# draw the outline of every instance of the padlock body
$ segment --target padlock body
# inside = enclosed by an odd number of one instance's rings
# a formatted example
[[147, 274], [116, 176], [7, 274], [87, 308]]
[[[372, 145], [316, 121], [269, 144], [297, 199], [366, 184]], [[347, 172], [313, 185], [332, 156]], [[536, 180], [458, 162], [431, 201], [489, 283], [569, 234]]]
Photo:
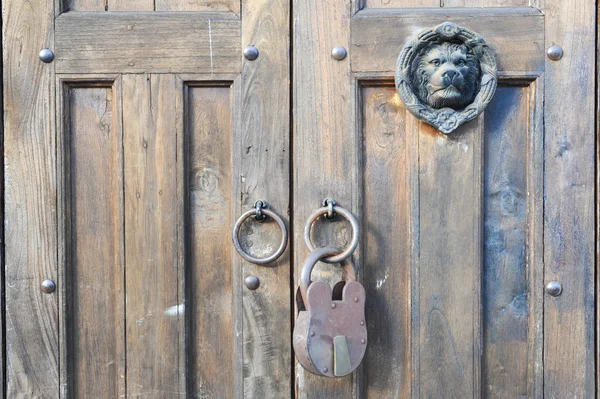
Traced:
[[[362, 285], [355, 281], [347, 282], [342, 293], [342, 300], [332, 300], [332, 290], [326, 282], [319, 281], [311, 283], [308, 288], [306, 306], [307, 310], [299, 313], [294, 331], [294, 348], [298, 360], [305, 369], [314, 374], [330, 377], [341, 377], [350, 373], [360, 364], [365, 353], [367, 345], [367, 332], [365, 318], [365, 291]], [[340, 357], [344, 356], [349, 363], [349, 367], [345, 368], [343, 373], [336, 373], [336, 356]], [[346, 337], [337, 342], [344, 342], [344, 347], [334, 345], [334, 337]]]

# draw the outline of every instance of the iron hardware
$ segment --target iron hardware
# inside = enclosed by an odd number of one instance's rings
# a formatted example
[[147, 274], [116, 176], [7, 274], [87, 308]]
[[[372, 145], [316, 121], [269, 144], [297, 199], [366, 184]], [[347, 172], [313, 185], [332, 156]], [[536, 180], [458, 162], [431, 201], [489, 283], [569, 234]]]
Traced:
[[[273, 262], [281, 256], [287, 247], [288, 236], [286, 226], [283, 220], [274, 212], [270, 210], [264, 201], [260, 200], [255, 202], [255, 207], [243, 213], [236, 222], [232, 231], [232, 241], [235, 248], [242, 258], [252, 263], [261, 265]], [[258, 258], [251, 255], [244, 251], [239, 240], [239, 232], [244, 221], [251, 216], [255, 216], [255, 219], [261, 221], [267, 216], [276, 222], [281, 230], [282, 235], [280, 244], [276, 251], [268, 257], [262, 258]]]
[[367, 331], [364, 321], [365, 300], [366, 294], [363, 286], [356, 279], [356, 272], [352, 263], [349, 258], [345, 258], [341, 263], [346, 272], [346, 280], [343, 287], [341, 300], [333, 299], [332, 289], [326, 281], [311, 281], [311, 273], [315, 264], [330, 256], [340, 253], [340, 249], [333, 247], [324, 247], [313, 250], [306, 260], [302, 269], [299, 289], [305, 310], [299, 312], [294, 330], [293, 343], [297, 359], [304, 368], [314, 374], [329, 377], [342, 377], [349, 374], [359, 366], [366, 351]]

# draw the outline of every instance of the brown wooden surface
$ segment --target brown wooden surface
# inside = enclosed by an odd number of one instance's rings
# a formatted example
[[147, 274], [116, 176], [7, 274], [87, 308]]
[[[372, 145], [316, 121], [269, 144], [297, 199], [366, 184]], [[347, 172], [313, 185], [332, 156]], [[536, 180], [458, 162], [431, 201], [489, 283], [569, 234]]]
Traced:
[[155, 10], [158, 11], [231, 11], [238, 15], [239, 15], [241, 1], [237, 0], [155, 0]]
[[594, 299], [596, 291], [594, 280], [594, 181], [594, 98], [593, 89], [596, 75], [594, 55], [595, 1], [568, 1], [544, 0], [541, 5], [546, 12], [546, 46], [557, 44], [563, 48], [564, 56], [559, 62], [547, 60], [545, 76], [545, 147], [544, 266], [545, 283], [556, 279], [563, 285], [563, 294], [557, 298], [546, 296], [544, 303], [544, 389], [546, 397], [593, 397], [595, 393], [594, 336]]
[[69, 390], [75, 397], [96, 397], [104, 395], [118, 396], [126, 393], [122, 376], [125, 371], [124, 278], [123, 211], [122, 179], [123, 149], [120, 111], [116, 100], [120, 95], [114, 87], [90, 86], [64, 87], [63, 114], [63, 136], [65, 197], [67, 214], [65, 223], [66, 235], [66, 257], [65, 288], [66, 312], [61, 319], [66, 325], [67, 338], [63, 342], [66, 346], [66, 366], [69, 377]]
[[381, 212], [364, 212], [362, 222], [365, 229], [361, 240], [364, 269], [362, 281], [366, 291], [366, 306], [369, 346], [363, 362], [364, 378], [361, 393], [367, 398], [387, 397], [409, 398], [411, 393], [410, 342], [410, 270], [409, 266], [410, 246], [409, 234], [406, 228], [397, 228], [397, 226], [407, 226], [409, 221], [409, 192], [410, 184], [407, 173], [398, 173], [398, 166], [408, 164], [410, 138], [406, 136], [407, 128], [407, 115], [393, 85], [361, 86], [363, 154], [363, 205], [365, 209], [386, 210], [386, 217], [381, 217]]
[[[520, 397], [593, 397], [595, 393], [594, 310], [594, 98], [595, 1], [533, 0], [477, 0], [324, 0], [290, 3], [283, 0], [197, 0], [106, 0], [32, 1], [3, 1], [4, 64], [4, 137], [6, 397], [297, 397], [301, 398]], [[362, 366], [350, 377], [332, 381], [311, 375], [293, 361], [290, 342], [297, 276], [307, 251], [301, 236], [306, 218], [328, 196], [357, 215], [363, 232], [354, 260], [367, 293], [368, 350]], [[447, 20], [472, 28], [487, 40], [497, 57], [501, 80], [496, 96], [485, 113], [450, 136], [441, 135], [406, 112], [392, 84], [397, 53], [414, 31]], [[246, 263], [232, 249], [230, 233], [236, 217], [262, 198], [289, 224], [293, 252], [267, 268]], [[247, 252], [262, 256], [273, 251], [280, 234], [274, 223], [249, 220], [242, 228], [241, 241]], [[317, 245], [347, 245], [352, 232], [340, 217], [315, 223], [312, 238]], [[341, 275], [339, 266], [319, 264], [312, 277], [335, 283]], [[558, 299], [543, 294], [544, 283], [559, 280], [565, 290]], [[547, 60], [545, 49], [556, 42], [566, 53], [558, 62]], [[55, 295], [42, 294], [38, 284], [48, 277], [59, 283]], [[46, 46], [56, 51], [55, 62], [41, 64], [37, 52]], [[260, 49], [257, 61], [244, 60], [241, 50], [251, 43]], [[260, 277], [260, 289], [251, 292], [242, 283], [248, 274]], [[349, 57], [339, 62], [330, 57], [332, 47], [344, 45]]]
[[[293, 21], [303, 21], [294, 23], [293, 92], [294, 115], [293, 160], [294, 170], [293, 187], [294, 251], [295, 283], [296, 287], [301, 267], [308, 251], [303, 241], [303, 232], [305, 221], [314, 210], [320, 207], [324, 198], [331, 198], [357, 215], [358, 183], [355, 176], [360, 172], [356, 167], [358, 148], [355, 121], [355, 111], [356, 83], [350, 72], [350, 58], [338, 62], [331, 57], [332, 48], [339, 45], [349, 48], [349, 26], [350, 8], [348, 2], [333, 0], [300, 0], [293, 3]], [[297, 362], [296, 369], [296, 394], [298, 398], [350, 398], [353, 390], [353, 376], [340, 379], [327, 379], [307, 373]], [[331, 245], [346, 246], [350, 241], [352, 232], [348, 225], [338, 217], [332, 222], [316, 223], [313, 238], [316, 246]], [[332, 284], [341, 275], [339, 265], [318, 265], [313, 272], [313, 279], [324, 277]], [[360, 271], [360, 262], [355, 257], [355, 264]]]
[[186, 116], [186, 173], [185, 180], [187, 187], [186, 233], [187, 237], [186, 262], [190, 266], [186, 275], [189, 292], [186, 315], [189, 319], [188, 366], [188, 394], [197, 397], [232, 397], [237, 387], [232, 383], [234, 376], [234, 330], [239, 321], [234, 319], [234, 296], [237, 290], [233, 284], [233, 254], [230, 243], [231, 215], [231, 164], [232, 116], [231, 101], [232, 91], [229, 86], [213, 87], [188, 87], [185, 100]]
[[484, 246], [482, 316], [483, 329], [482, 394], [486, 397], [539, 397], [542, 393], [542, 373], [536, 365], [541, 362], [542, 348], [542, 269], [535, 266], [541, 264], [542, 248], [542, 170], [536, 166], [542, 163], [541, 105], [538, 101], [538, 84], [532, 84], [527, 86], [503, 86], [499, 88], [494, 99], [486, 111], [485, 125]]
[[[294, 105], [295, 109], [294, 164], [295, 216], [306, 212], [303, 204], [313, 193], [348, 192], [354, 202], [347, 206], [362, 218], [363, 236], [359, 257], [355, 256], [368, 292], [367, 319], [370, 337], [363, 368], [345, 382], [313, 382], [313, 378], [297, 368], [296, 386], [298, 397], [500, 397], [513, 396], [541, 397], [543, 386], [542, 341], [542, 175], [539, 167], [542, 163], [543, 82], [539, 79], [544, 69], [544, 18], [538, 10], [510, 8], [419, 10], [361, 10], [349, 20], [353, 47], [349, 48], [353, 76], [347, 77], [342, 62], [331, 64], [327, 56], [332, 47], [344, 42], [332, 40], [343, 23], [337, 1], [331, 0], [316, 14], [303, 8], [295, 8], [296, 20], [307, 19], [310, 26], [319, 26], [322, 30], [295, 25]], [[503, 81], [493, 103], [487, 113], [448, 137], [438, 133], [406, 112], [391, 85], [396, 57], [408, 34], [450, 18], [483, 34], [495, 51]], [[343, 223], [318, 238], [322, 242], [345, 242]], [[342, 131], [346, 122], [358, 120], [355, 132]], [[330, 268], [321, 268], [318, 274], [333, 282]], [[297, 268], [304, 250], [302, 242], [296, 249]], [[337, 11], [335, 24], [327, 14], [329, 8]], [[344, 179], [338, 179], [340, 167], [345, 169]], [[355, 108], [346, 106], [356, 99], [360, 101]], [[328, 146], [336, 140], [341, 144], [335, 149]], [[295, 227], [296, 238], [304, 225]], [[328, 181], [326, 189], [315, 183]], [[320, 229], [332, 229], [325, 222]], [[311, 164], [310, 170], [298, 165]]]
[[56, 170], [56, 151], [54, 131], [54, 65], [40, 63], [38, 56], [39, 50], [53, 44], [53, 3], [46, 0], [25, 1], [2, 1], [3, 43], [4, 138], [4, 225], [6, 230], [4, 243], [5, 259], [5, 314], [6, 382], [5, 391], [6, 397], [25, 395], [32, 397], [58, 397], [58, 304], [56, 295], [47, 295], [41, 292], [40, 283], [45, 279], [57, 280]]
[[183, 134], [182, 87], [174, 75], [123, 75], [124, 186], [125, 206], [126, 282], [127, 373], [128, 395], [145, 396], [177, 397], [186, 374], [179, 367], [179, 357], [185, 355], [185, 345], [180, 340], [184, 326], [183, 313], [171, 311], [184, 301], [180, 288], [184, 269], [178, 258], [178, 231], [179, 211], [178, 184], [183, 184], [178, 178], [178, 141]]
[[126, 12], [76, 12], [61, 14], [55, 21], [56, 35], [55, 54], [56, 73], [208, 73], [240, 72], [240, 21], [232, 12], [207, 13], [201, 12], [156, 12], [148, 13]]
[[[290, 109], [290, 36], [289, 22], [290, 2], [286, 0], [249, 0], [244, 2], [242, 18], [242, 47], [251, 44], [259, 48], [260, 56], [254, 61], [244, 60], [242, 64], [240, 118], [241, 130], [234, 147], [234, 157], [238, 169], [234, 176], [237, 215], [251, 208], [256, 200], [261, 199], [267, 202], [273, 211], [287, 222], [289, 215], [290, 173], [289, 169]], [[252, 398], [288, 398], [292, 391], [292, 367], [293, 357], [290, 343], [292, 315], [291, 303], [290, 258], [287, 251], [278, 261], [265, 267], [246, 262], [236, 255], [234, 265], [241, 273], [241, 280], [252, 274], [262, 281], [259, 289], [252, 291], [242, 287], [243, 312], [243, 389], [242, 396]], [[259, 223], [251, 219], [245, 225], [242, 234], [242, 240], [247, 251], [255, 256], [262, 257], [269, 255], [278, 247], [281, 235], [279, 227], [272, 221]]]
[[434, 26], [449, 20], [459, 25], [467, 27], [482, 35], [495, 54], [500, 75], [513, 75], [517, 73], [528, 76], [538, 76], [544, 69], [544, 48], [539, 44], [544, 42], [544, 18], [538, 9], [520, 7], [522, 8], [480, 8], [465, 10], [460, 8], [450, 9], [427, 9], [363, 10], [352, 18], [351, 29], [351, 45], [350, 54], [353, 72], [371, 72], [394, 71], [397, 58], [407, 39], [416, 32], [424, 28]]
[[480, 397], [479, 358], [481, 347], [480, 327], [481, 265], [481, 249], [483, 150], [483, 117], [458, 128], [451, 136], [444, 135], [421, 123], [419, 131], [419, 230], [418, 235], [420, 254], [416, 264], [419, 269], [418, 290], [419, 299], [420, 341], [412, 344], [418, 348], [420, 377], [419, 392], [422, 397]]

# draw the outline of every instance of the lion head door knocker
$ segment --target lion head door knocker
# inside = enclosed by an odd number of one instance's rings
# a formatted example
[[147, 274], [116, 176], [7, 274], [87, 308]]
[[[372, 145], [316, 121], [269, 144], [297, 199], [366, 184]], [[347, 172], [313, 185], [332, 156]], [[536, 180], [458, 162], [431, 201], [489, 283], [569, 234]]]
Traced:
[[494, 55], [482, 37], [472, 31], [449, 22], [445, 22], [435, 27], [422, 30], [407, 42], [397, 60], [395, 75], [395, 84], [401, 99], [409, 111], [418, 118], [433, 126], [443, 133], [448, 134], [464, 123], [476, 118], [487, 106], [495, 93], [497, 85], [497, 68]]

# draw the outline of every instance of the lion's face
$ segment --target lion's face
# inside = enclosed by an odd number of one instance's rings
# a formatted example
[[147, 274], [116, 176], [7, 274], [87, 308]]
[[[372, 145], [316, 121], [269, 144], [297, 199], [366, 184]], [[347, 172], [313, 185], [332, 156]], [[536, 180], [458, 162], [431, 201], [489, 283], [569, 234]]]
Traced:
[[413, 65], [413, 90], [417, 93], [420, 100], [432, 107], [438, 109], [447, 107], [457, 110], [462, 109], [472, 102], [478, 90], [480, 77], [478, 61], [469, 48], [463, 44], [445, 42], [438, 44], [434, 44], [424, 49], [415, 59]]

